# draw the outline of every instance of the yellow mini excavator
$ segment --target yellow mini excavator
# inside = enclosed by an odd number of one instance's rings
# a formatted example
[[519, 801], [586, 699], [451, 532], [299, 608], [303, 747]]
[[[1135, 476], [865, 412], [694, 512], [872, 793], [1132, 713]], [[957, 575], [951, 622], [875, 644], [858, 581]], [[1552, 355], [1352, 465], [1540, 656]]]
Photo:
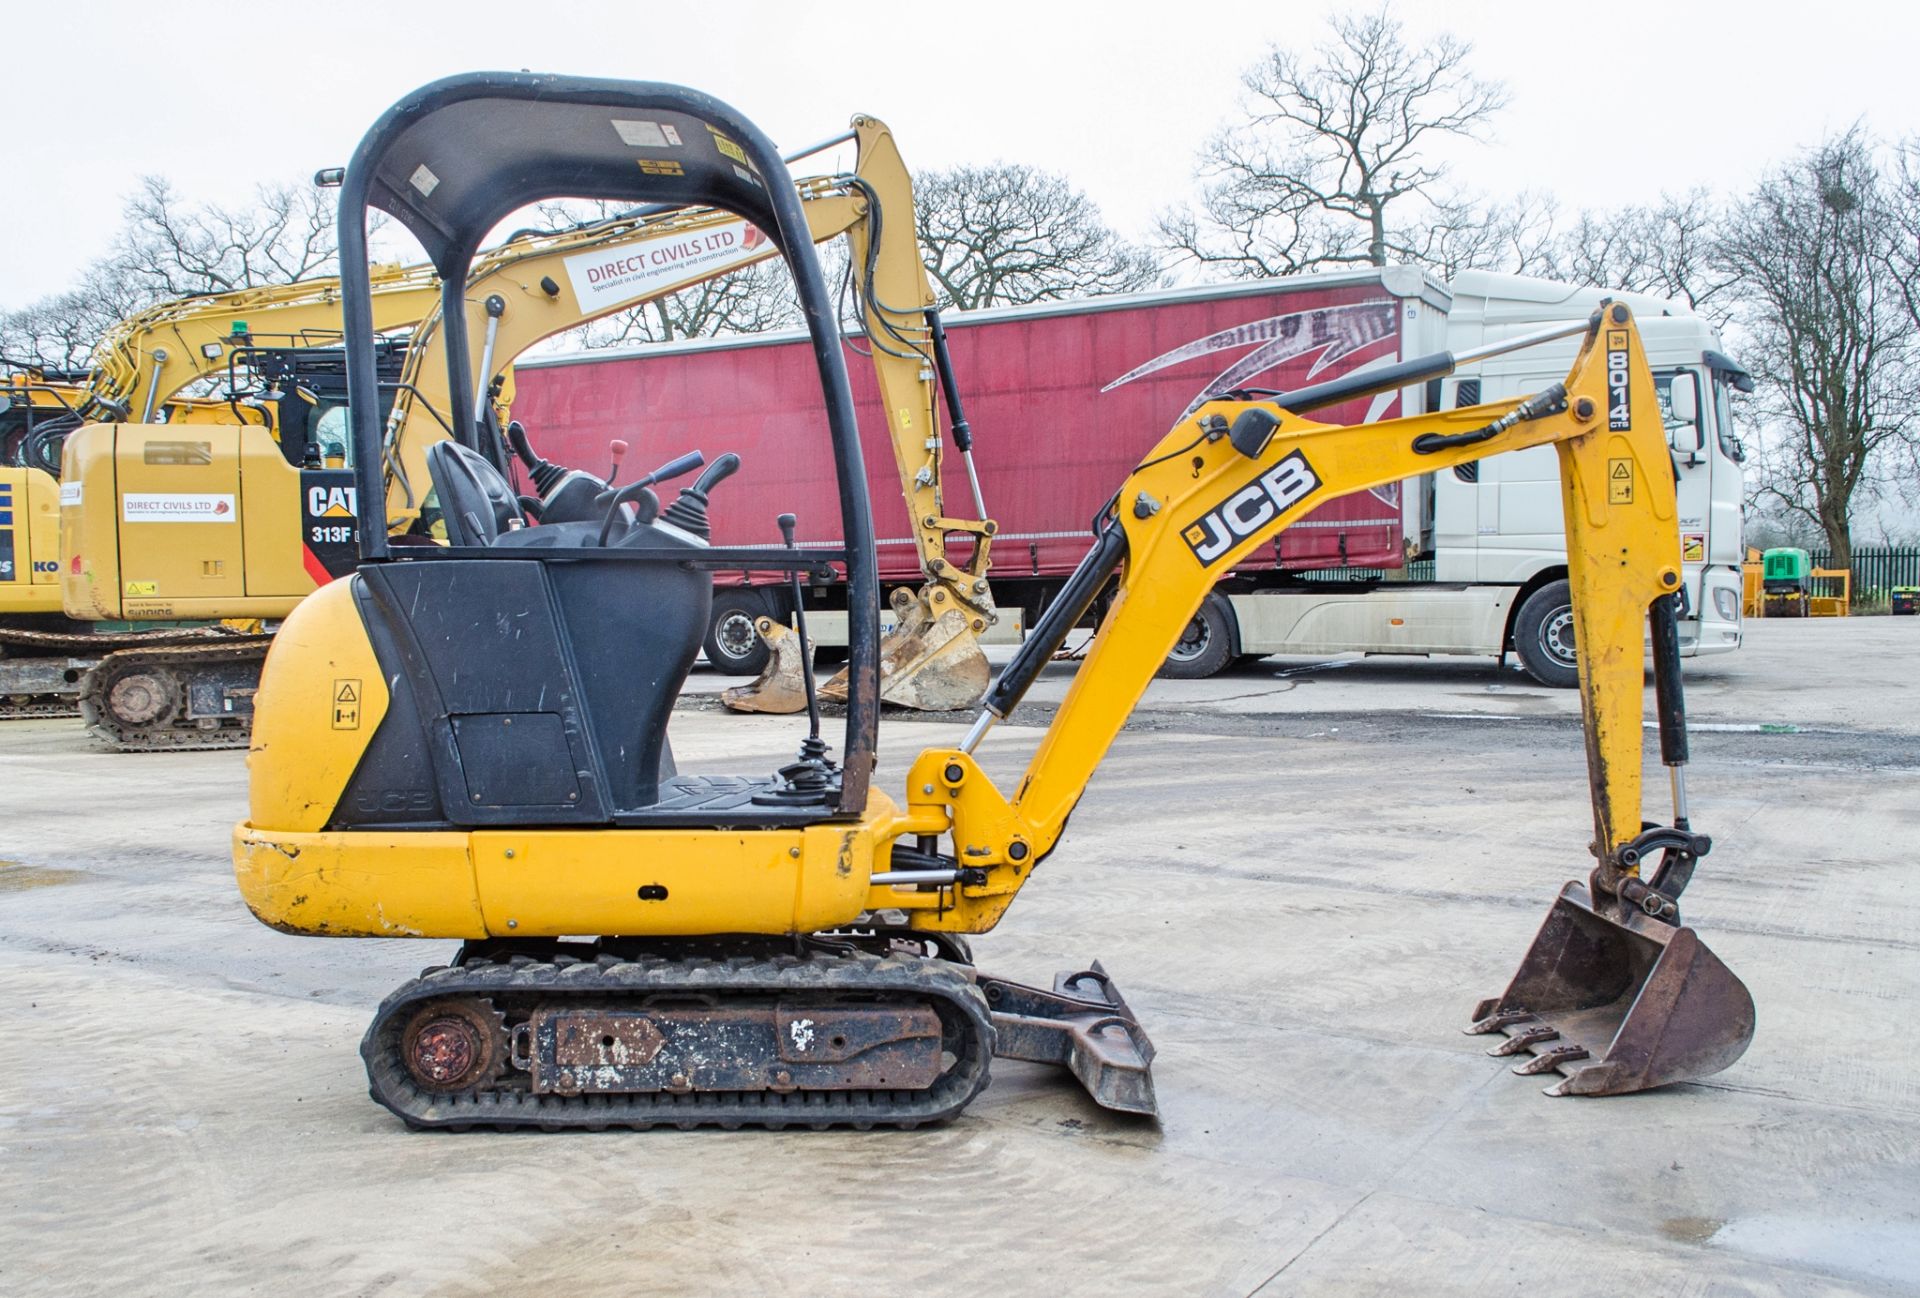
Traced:
[[[248, 816], [233, 835], [237, 883], [258, 918], [292, 934], [459, 939], [458, 955], [386, 997], [361, 1045], [375, 1099], [415, 1127], [910, 1126], [952, 1117], [982, 1089], [995, 1056], [1063, 1064], [1109, 1109], [1154, 1113], [1150, 1040], [1099, 964], [1039, 989], [976, 969], [962, 935], [988, 931], [1059, 843], [1070, 812], [1164, 657], [1217, 577], [1325, 498], [1508, 451], [1553, 444], [1561, 466], [1598, 864], [1561, 894], [1512, 985], [1474, 1018], [1527, 1073], [1560, 1071], [1557, 1093], [1612, 1095], [1717, 1072], [1741, 1056], [1755, 1025], [1748, 991], [1679, 919], [1678, 898], [1710, 842], [1689, 824], [1682, 777], [1686, 755], [1674, 602], [1681, 574], [1673, 478], [1653, 383], [1630, 311], [1610, 304], [1583, 325], [1357, 374], [1290, 393], [1232, 392], [1180, 419], [1119, 484], [1085, 560], [994, 685], [965, 742], [920, 753], [898, 801], [871, 785], [878, 731], [880, 643], [874, 535], [844, 357], [803, 206], [769, 140], [728, 105], [672, 85], [481, 72], [428, 84], [389, 109], [358, 146], [340, 196], [351, 418], [361, 495], [377, 496], [381, 433], [363, 232], [376, 206], [418, 235], [446, 283], [459, 284], [482, 235], [511, 210], [558, 194], [725, 208], [761, 229], [792, 267], [823, 395], [822, 440], [838, 484], [851, 612], [845, 732], [836, 759], [813, 713], [800, 751], [779, 770], [684, 776], [662, 769], [667, 716], [697, 649], [716, 571], [803, 571], [822, 557], [783, 542], [721, 548], [701, 537], [716, 480], [684, 489], [664, 509], [651, 487], [697, 461], [665, 466], [583, 517], [526, 527], [521, 503], [476, 447], [470, 368], [450, 374], [459, 432], [427, 453], [453, 544], [407, 548], [364, 528], [357, 570], [295, 609], [268, 655], [254, 728]], [[1305, 411], [1439, 377], [1464, 362], [1576, 332], [1584, 341], [1567, 379], [1531, 397], [1352, 427], [1315, 424]], [[1088, 655], [1012, 794], [998, 790], [973, 757], [1105, 585], [1118, 582]], [[1676, 794], [1672, 824], [1642, 823], [1642, 632], [1651, 622], [1662, 754]], [[729, 412], [720, 392], [711, 423], [723, 438]]]
[[[403, 347], [383, 340], [378, 495], [357, 489], [344, 427], [344, 392], [330, 392], [288, 352], [274, 356], [279, 402], [248, 407], [261, 417], [184, 437], [178, 423], [100, 423], [72, 433], [66, 450], [59, 573], [67, 615], [84, 620], [282, 618], [311, 593], [352, 567], [361, 500], [384, 501], [385, 531], [419, 543], [468, 532], [463, 521], [430, 519], [428, 454], [470, 410], [493, 416], [512, 361], [542, 338], [772, 257], [775, 249], [734, 212], [659, 204], [561, 231], [525, 231], [482, 253], [445, 287], [427, 266], [405, 272], [441, 300], [432, 309], [412, 295], [413, 315], [396, 315], [392, 285], [375, 279], [376, 331], [413, 324]], [[977, 704], [990, 675], [977, 635], [996, 618], [985, 576], [993, 523], [949, 517], [942, 503], [941, 444], [935, 419], [935, 374], [951, 372], [917, 247], [910, 177], [884, 123], [861, 117], [849, 131], [796, 157], [850, 140], [858, 146], [855, 171], [796, 182], [813, 240], [847, 237], [859, 324], [887, 404], [891, 441], [927, 578], [922, 588], [895, 595], [901, 624], [886, 642], [883, 694], [891, 702], [942, 709]], [[80, 679], [80, 706], [94, 732], [121, 749], [244, 746], [267, 636], [247, 640], [129, 647]], [[545, 523], [576, 521], [612, 497], [607, 480], [541, 460], [522, 429], [483, 427], [473, 445], [496, 473], [522, 467], [531, 483], [527, 517]], [[788, 670], [730, 696], [746, 710], [795, 710], [800, 676], [790, 647], [775, 659]], [[963, 427], [951, 381], [946, 400]]]

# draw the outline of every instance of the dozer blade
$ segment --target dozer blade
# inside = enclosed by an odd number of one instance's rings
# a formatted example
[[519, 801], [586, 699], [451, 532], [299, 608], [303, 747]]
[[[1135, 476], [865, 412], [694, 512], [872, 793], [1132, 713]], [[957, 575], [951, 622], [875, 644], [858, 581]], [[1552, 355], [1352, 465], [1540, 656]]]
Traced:
[[990, 1007], [996, 1037], [995, 1056], [1061, 1066], [1070, 1070], [1096, 1102], [1107, 1109], [1158, 1117], [1150, 1069], [1154, 1046], [1097, 960], [1086, 970], [1058, 974], [1052, 992], [984, 975], [977, 979]]
[[1532, 1054], [1512, 1070], [1524, 1075], [1558, 1070], [1564, 1078], [1545, 1092], [1550, 1095], [1617, 1095], [1710, 1076], [1733, 1064], [1745, 1051], [1755, 1031], [1755, 1007], [1748, 989], [1689, 927], [1675, 927], [1623, 906], [1618, 919], [1597, 909], [1585, 885], [1567, 883], [1503, 995], [1479, 1003], [1469, 1034], [1504, 1033], [1507, 1039], [1488, 1052], [1495, 1055]]
[[[976, 624], [978, 614], [949, 605], [937, 615], [933, 614], [924, 594], [897, 588], [891, 601], [898, 622], [880, 645], [880, 702], [927, 712], [971, 709], [983, 700], [991, 682], [991, 669], [979, 644]], [[820, 688], [821, 697], [844, 702], [847, 691], [844, 669]]]
[[799, 636], [787, 625], [765, 616], [756, 619], [755, 627], [772, 654], [761, 675], [749, 685], [729, 687], [720, 694], [723, 705], [735, 711], [786, 714], [798, 713], [806, 710], [805, 671]]

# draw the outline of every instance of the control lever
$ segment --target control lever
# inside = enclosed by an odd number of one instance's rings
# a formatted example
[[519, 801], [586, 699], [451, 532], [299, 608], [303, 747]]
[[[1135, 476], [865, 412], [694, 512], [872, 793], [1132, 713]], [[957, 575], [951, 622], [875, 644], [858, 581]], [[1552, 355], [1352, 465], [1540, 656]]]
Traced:
[[[808, 745], [817, 746], [824, 752], [820, 739], [821, 719], [803, 602], [803, 589], [799, 571], [795, 569], [789, 572], [790, 593], [794, 608], [796, 634], [798, 638], [809, 721]], [[798, 552], [796, 537], [797, 517], [790, 513], [782, 513], [777, 520], [787, 550]], [[803, 745], [802, 756], [807, 757], [807, 748]]]
[[606, 511], [596, 545], [605, 546], [616, 520], [621, 518], [621, 509], [625, 504], [637, 501], [652, 501], [651, 506], [641, 505], [635, 525], [651, 524], [659, 513], [658, 499], [647, 489], [657, 482], [683, 475], [699, 467], [705, 462], [703, 453], [696, 449], [672, 460], [607, 497]]
[[554, 464], [543, 459], [533, 450], [524, 425], [517, 420], [509, 421], [505, 432], [506, 440], [516, 456], [527, 469], [536, 492], [543, 496], [568, 470], [563, 466]]
[[643, 479], [611, 493], [596, 542], [597, 546], [606, 546], [615, 524], [624, 521], [623, 509], [629, 502], [637, 506], [633, 526], [650, 525], [660, 514], [658, 497], [650, 490], [649, 481]]
[[[802, 597], [803, 593], [799, 570], [795, 569], [788, 574], [808, 713], [809, 733], [802, 742], [796, 760], [780, 768], [778, 785], [753, 797], [758, 805], [806, 805], [825, 801], [837, 785], [835, 765], [826, 757], [827, 748], [820, 735], [821, 717]], [[796, 516], [782, 513], [777, 520], [786, 548], [797, 555]]]
[[623, 439], [616, 438], [609, 441], [609, 450], [611, 461], [611, 466], [605, 480], [608, 486], [612, 486], [618, 475], [623, 460], [629, 449], [629, 443]]
[[740, 456], [729, 452], [718, 457], [691, 486], [682, 488], [674, 502], [666, 507], [662, 515], [665, 521], [703, 540], [709, 539], [711, 532], [708, 516], [708, 493], [719, 483], [734, 473], [741, 466]]

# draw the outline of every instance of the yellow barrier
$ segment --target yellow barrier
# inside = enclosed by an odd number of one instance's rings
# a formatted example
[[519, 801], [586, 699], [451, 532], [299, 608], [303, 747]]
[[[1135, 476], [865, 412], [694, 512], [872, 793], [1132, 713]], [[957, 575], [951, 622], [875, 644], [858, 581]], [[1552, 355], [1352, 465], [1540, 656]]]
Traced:
[[1815, 568], [1810, 571], [1810, 585], [1808, 617], [1849, 617], [1850, 603], [1851, 573], [1850, 569], [1825, 569]]
[[1763, 565], [1761, 551], [1749, 547], [1743, 569], [1743, 615], [1747, 618], [1760, 618], [1765, 616], [1765, 605], [1763, 585]]

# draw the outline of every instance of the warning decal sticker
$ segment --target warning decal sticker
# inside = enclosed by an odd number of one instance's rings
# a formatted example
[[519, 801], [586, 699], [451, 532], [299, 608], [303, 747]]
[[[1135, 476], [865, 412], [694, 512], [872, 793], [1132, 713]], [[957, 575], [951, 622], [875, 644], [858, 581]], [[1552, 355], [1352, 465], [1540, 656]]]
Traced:
[[1613, 504], [1631, 504], [1634, 499], [1634, 473], [1633, 460], [1629, 457], [1615, 457], [1608, 460], [1608, 503]]
[[332, 728], [336, 730], [349, 730], [358, 729], [360, 724], [360, 706], [362, 695], [362, 683], [360, 679], [335, 679], [333, 683], [332, 706]]

